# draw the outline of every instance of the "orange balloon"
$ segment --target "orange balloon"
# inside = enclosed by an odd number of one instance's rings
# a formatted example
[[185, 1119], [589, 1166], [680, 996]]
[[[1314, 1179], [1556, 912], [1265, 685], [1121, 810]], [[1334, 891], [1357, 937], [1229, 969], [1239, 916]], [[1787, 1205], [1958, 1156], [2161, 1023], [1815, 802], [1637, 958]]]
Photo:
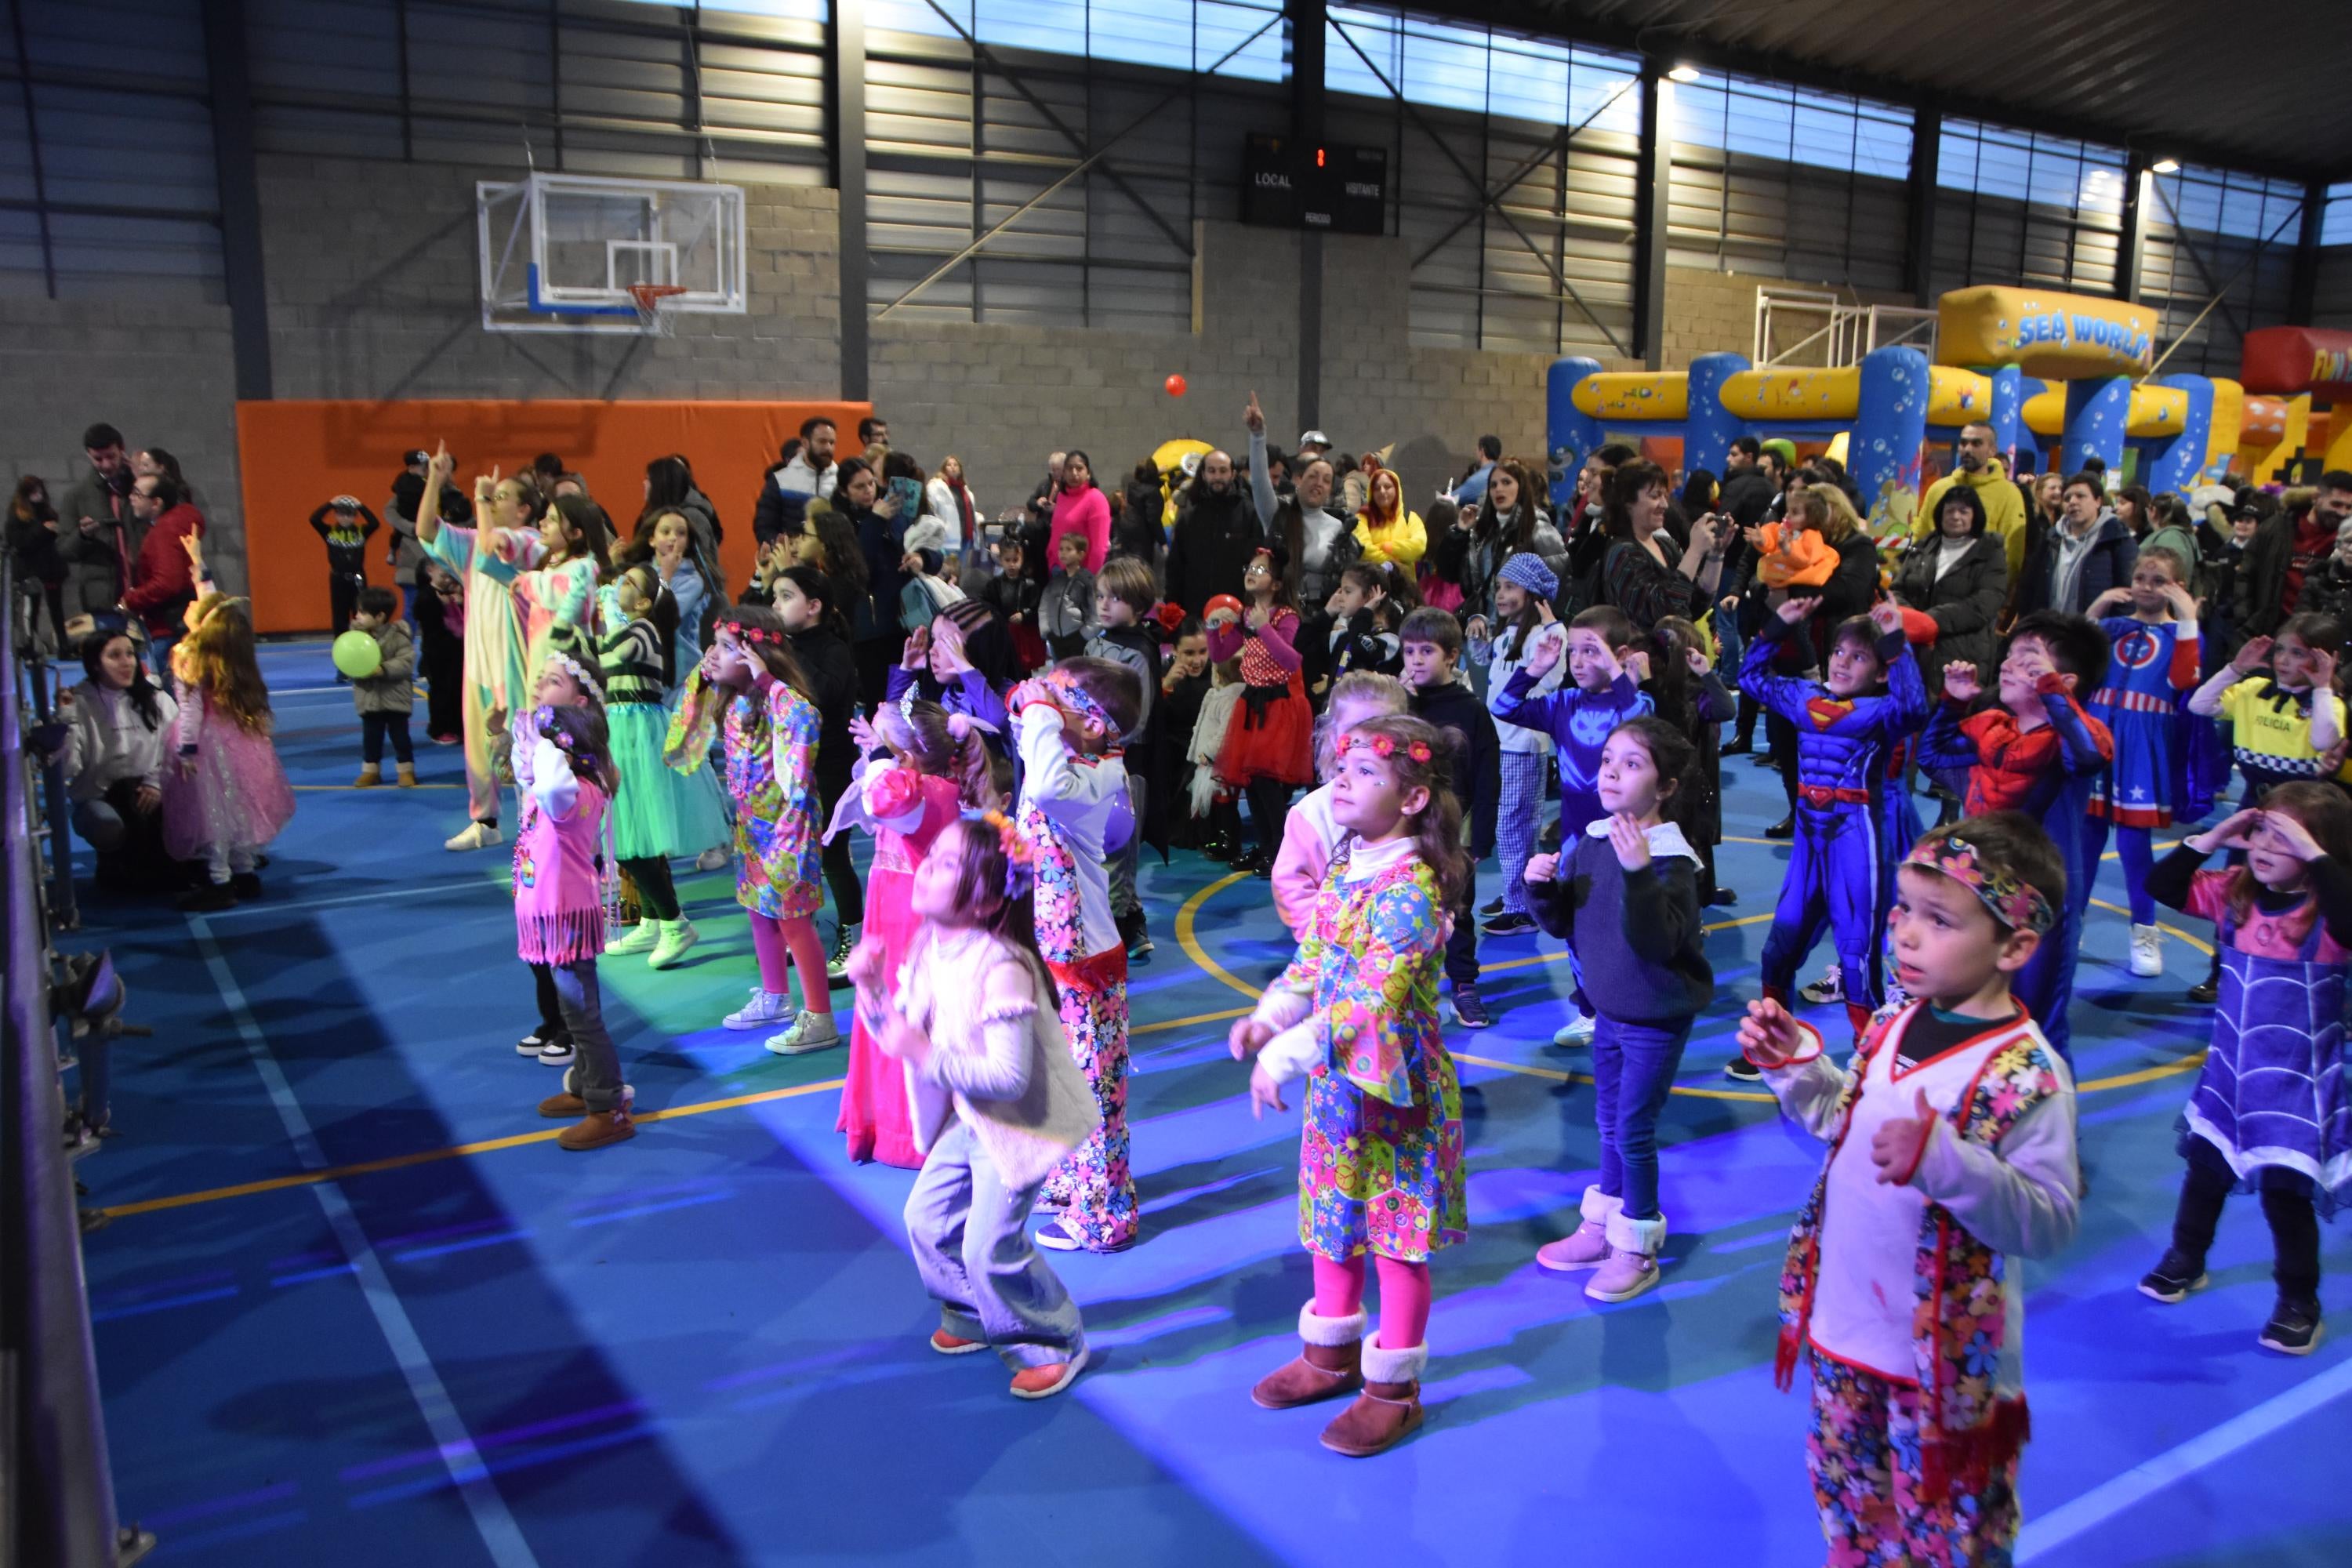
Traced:
[[1171, 396], [1181, 397], [1186, 394], [1188, 387], [1187, 380], [1181, 374], [1171, 374], [1164, 382], [1165, 390]]

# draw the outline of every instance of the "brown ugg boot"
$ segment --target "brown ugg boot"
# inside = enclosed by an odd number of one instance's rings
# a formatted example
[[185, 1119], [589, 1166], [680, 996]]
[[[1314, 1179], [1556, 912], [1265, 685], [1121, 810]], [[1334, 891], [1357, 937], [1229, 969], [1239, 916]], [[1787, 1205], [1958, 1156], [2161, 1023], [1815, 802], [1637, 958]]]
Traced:
[[1254, 1403], [1265, 1409], [1288, 1409], [1354, 1392], [1363, 1383], [1359, 1359], [1368, 1318], [1361, 1310], [1347, 1317], [1328, 1318], [1316, 1315], [1311, 1300], [1301, 1309], [1299, 1331], [1304, 1352], [1255, 1384], [1251, 1393]]
[[382, 781], [380, 763], [365, 763], [354, 782], [354, 788], [370, 788], [379, 786]]
[[626, 1109], [606, 1112], [589, 1112], [582, 1121], [560, 1133], [556, 1141], [561, 1148], [574, 1152], [590, 1150], [634, 1138], [635, 1131], [633, 1119]]
[[419, 786], [413, 763], [396, 763], [397, 786], [403, 788], [415, 788]]
[[1328, 1449], [1350, 1457], [1369, 1457], [1381, 1452], [1405, 1438], [1423, 1423], [1418, 1380], [1428, 1360], [1426, 1344], [1402, 1351], [1388, 1350], [1374, 1341], [1362, 1348], [1363, 1389], [1352, 1405], [1324, 1430], [1320, 1442]]
[[543, 1118], [557, 1120], [577, 1120], [588, 1115], [588, 1109], [583, 1100], [575, 1093], [566, 1090], [546, 1098], [539, 1104], [538, 1112]]

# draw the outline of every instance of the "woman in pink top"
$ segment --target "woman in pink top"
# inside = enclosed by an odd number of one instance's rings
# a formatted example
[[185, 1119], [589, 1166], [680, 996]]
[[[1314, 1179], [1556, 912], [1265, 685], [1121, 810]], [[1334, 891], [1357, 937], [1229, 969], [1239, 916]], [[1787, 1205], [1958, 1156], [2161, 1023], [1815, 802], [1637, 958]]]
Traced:
[[1099, 574], [1109, 549], [1111, 520], [1108, 500], [1095, 483], [1087, 455], [1074, 449], [1066, 454], [1062, 477], [1062, 489], [1054, 510], [1046, 554], [1048, 561], [1057, 559], [1059, 542], [1065, 534], [1078, 533], [1087, 541], [1087, 571]]

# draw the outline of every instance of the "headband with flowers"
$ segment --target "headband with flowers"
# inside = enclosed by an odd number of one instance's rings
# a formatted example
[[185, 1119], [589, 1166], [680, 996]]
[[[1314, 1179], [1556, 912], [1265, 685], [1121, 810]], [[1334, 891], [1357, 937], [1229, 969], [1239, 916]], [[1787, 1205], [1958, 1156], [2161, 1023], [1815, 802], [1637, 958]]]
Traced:
[[[1342, 738], [1340, 748], [1342, 753], [1358, 749], [1367, 749], [1384, 761], [1391, 759], [1401, 744], [1392, 737], [1384, 733], [1368, 735], [1351, 732]], [[1433, 760], [1433, 752], [1428, 742], [1417, 740], [1404, 744], [1406, 754], [1416, 763], [1428, 764]]]
[[1904, 864], [1937, 871], [1960, 883], [1979, 898], [1997, 921], [2008, 928], [2046, 934], [2056, 923], [2053, 910], [2043, 893], [2009, 872], [1985, 863], [1973, 845], [1958, 836], [1922, 840], [1906, 855]]
[[1066, 671], [1055, 669], [1045, 676], [1045, 682], [1055, 689], [1056, 704], [1081, 719], [1095, 721], [1105, 733], [1116, 736], [1119, 731], [1106, 710]]
[[739, 621], [730, 620], [721, 623], [721, 628], [732, 633], [739, 642], [755, 644], [766, 643], [782, 646], [787, 642], [787, 635], [780, 630], [747, 626]]
[[597, 675], [580, 660], [560, 649], [550, 649], [545, 658], [545, 663], [563, 670], [587, 696], [601, 708], [604, 702], [604, 698]]
[[964, 810], [961, 819], [974, 827], [985, 827], [994, 833], [1007, 862], [1002, 894], [1008, 901], [1027, 895], [1034, 884], [1034, 854], [1029, 845], [1020, 837], [1015, 824], [1001, 811], [992, 808], [982, 811]]

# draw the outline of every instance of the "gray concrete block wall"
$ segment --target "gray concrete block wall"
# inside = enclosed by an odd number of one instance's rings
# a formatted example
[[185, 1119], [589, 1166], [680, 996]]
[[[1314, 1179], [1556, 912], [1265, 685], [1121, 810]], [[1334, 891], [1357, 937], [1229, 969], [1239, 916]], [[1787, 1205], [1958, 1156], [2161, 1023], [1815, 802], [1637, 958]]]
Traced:
[[21, 475], [38, 474], [49, 486], [53, 505], [89, 468], [80, 440], [89, 424], [116, 425], [132, 448], [161, 446], [177, 457], [208, 520], [211, 561], [225, 584], [241, 589], [245, 580], [236, 460], [230, 313], [226, 306], [0, 298], [0, 461], [6, 465], [10, 490]]

